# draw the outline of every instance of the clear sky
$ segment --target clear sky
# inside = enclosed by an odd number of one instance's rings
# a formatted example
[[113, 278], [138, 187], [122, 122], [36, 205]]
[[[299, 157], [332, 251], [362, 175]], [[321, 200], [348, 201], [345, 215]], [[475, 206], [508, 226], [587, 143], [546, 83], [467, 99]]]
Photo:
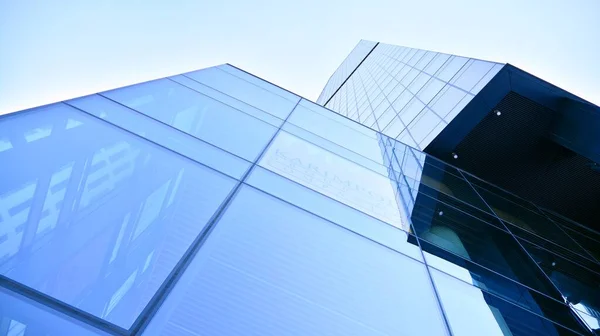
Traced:
[[361, 38], [388, 43], [451, 53], [500, 62], [508, 62], [595, 103], [600, 105], [600, 0], [451, 0], [410, 1], [394, 0], [272, 0], [206, 1], [194, 0], [0, 0], [0, 114], [157, 78], [228, 62], [275, 83], [309, 99], [315, 100], [331, 74]]

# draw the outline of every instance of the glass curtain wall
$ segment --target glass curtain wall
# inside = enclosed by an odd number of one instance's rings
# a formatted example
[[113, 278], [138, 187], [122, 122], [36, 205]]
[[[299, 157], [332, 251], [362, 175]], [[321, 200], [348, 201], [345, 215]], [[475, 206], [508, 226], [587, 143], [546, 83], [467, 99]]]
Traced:
[[598, 328], [599, 296], [598, 233], [580, 231], [579, 225], [531, 204], [358, 122], [302, 98], [227, 64], [3, 116], [0, 120], [0, 259], [0, 335], [491, 335], [587, 335]]
[[[324, 106], [412, 147], [423, 150], [445, 127], [500, 70], [504, 64], [430, 51], [378, 43], [355, 71], [348, 72], [345, 81], [335, 80], [333, 75], [321, 95], [320, 101]], [[337, 74], [350, 65], [345, 61], [336, 72]], [[327, 89], [333, 85], [336, 89]]]

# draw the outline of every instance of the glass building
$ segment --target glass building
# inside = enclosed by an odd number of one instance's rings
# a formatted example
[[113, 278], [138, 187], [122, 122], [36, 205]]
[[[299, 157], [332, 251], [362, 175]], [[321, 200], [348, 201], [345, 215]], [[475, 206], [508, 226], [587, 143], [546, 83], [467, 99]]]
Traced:
[[0, 130], [0, 335], [579, 335], [600, 333], [600, 139], [600, 108], [510, 65], [362, 40], [330, 78], [316, 104], [228, 64], [143, 83], [1, 116]]

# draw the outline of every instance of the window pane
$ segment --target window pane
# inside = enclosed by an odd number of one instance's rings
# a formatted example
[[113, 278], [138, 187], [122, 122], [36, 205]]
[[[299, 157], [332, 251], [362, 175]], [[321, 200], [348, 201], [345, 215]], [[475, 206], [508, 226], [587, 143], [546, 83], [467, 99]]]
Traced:
[[[247, 183], [306, 210], [331, 221], [350, 230], [418, 260], [422, 260], [421, 253], [413, 239], [409, 243], [409, 237], [407, 233], [353, 208], [336, 201], [279, 175], [257, 166], [248, 178]], [[405, 216], [403, 220], [407, 221]]]
[[235, 178], [240, 179], [250, 166], [250, 162], [223, 150], [216, 146], [198, 139], [186, 133], [154, 120], [99, 95], [92, 95], [68, 101], [67, 103], [98, 117], [163, 146]]
[[456, 56], [451, 56], [450, 58], [439, 71], [434, 76], [446, 82], [453, 78], [456, 73], [463, 67], [468, 60], [467, 58]]
[[447, 116], [466, 94], [465, 92], [458, 89], [447, 84], [435, 97], [429, 105], [433, 111], [435, 111], [439, 116], [443, 118]]
[[300, 97], [292, 93], [255, 76], [228, 64], [224, 64], [219, 66], [218, 65], [218, 69], [225, 71], [232, 75], [244, 80], [269, 91], [282, 97], [290, 101], [294, 102], [298, 101]]
[[129, 327], [236, 183], [235, 180], [63, 104], [55, 104], [5, 118], [0, 121], [0, 133], [14, 135], [15, 139], [38, 130], [49, 130], [49, 135], [31, 142], [17, 141], [13, 150], [0, 153], [0, 162], [12, 162], [0, 167], [0, 174], [12, 178], [0, 180], [0, 207], [3, 221], [0, 227], [0, 236], [8, 237], [0, 247], [0, 271], [7, 277], [125, 328]]
[[248, 82], [218, 68], [214, 67], [188, 73], [184, 75], [192, 79], [215, 89], [258, 108], [282, 119], [287, 117], [299, 99], [291, 100], [282, 97], [252, 83]]
[[390, 224], [408, 231], [407, 223], [402, 222], [394, 194], [393, 183], [389, 180], [386, 169], [385, 176], [334, 154], [286, 132], [280, 132], [259, 163], [259, 165], [287, 178], [357, 209]]
[[109, 335], [84, 323], [59, 313], [43, 305], [4, 289], [0, 289], [0, 325], [3, 329], [1, 330], [3, 336], [25, 336], [72, 335], [92, 336]]
[[223, 216], [198, 254], [146, 330], [145, 335], [176, 333], [182, 330], [210, 335], [394, 335], [405, 334], [445, 335], [444, 326], [423, 264], [267, 195], [250, 187], [243, 187]]
[[440, 299], [454, 335], [460, 336], [465, 335], [496, 335], [500, 336], [525, 335], [537, 335], [541, 336], [552, 335], [578, 335], [578, 332], [587, 333], [581, 326], [575, 332], [524, 310], [521, 308], [477, 288], [431, 268], [431, 273], [437, 288]]
[[468, 91], [470, 91], [488, 72], [493, 67], [494, 63], [483, 61], [478, 60], [474, 60], [470, 65], [458, 78], [454, 78], [452, 81], [453, 84]]
[[277, 129], [261, 120], [219, 102], [207, 96], [198, 93], [168, 79], [163, 79], [114, 90], [102, 94], [129, 107], [152, 117], [244, 158], [250, 161], [254, 161], [275, 133]]

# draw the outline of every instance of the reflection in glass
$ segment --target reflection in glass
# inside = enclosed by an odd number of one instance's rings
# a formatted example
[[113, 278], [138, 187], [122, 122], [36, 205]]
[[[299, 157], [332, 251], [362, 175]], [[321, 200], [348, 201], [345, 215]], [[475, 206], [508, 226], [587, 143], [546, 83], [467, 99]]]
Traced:
[[275, 127], [257, 118], [183, 86], [171, 80], [161, 79], [111, 91], [101, 94], [133, 109], [215, 145], [225, 150], [240, 156], [253, 162], [277, 130]]
[[[125, 328], [129, 328], [138, 315], [235, 184], [235, 180], [193, 162], [64, 104], [56, 104], [0, 119], [0, 131], [9, 135], [13, 146], [11, 150], [0, 152], [0, 162], [11, 162], [11, 165], [0, 165], [0, 175], [12, 177], [0, 181], [0, 272], [9, 278]], [[49, 121], [52, 131], [49, 135], [30, 142], [20, 140]]]
[[54, 335], [56, 336], [69, 335], [94, 336], [109, 335], [82, 322], [59, 313], [41, 304], [6, 290], [0, 288], [0, 334], [4, 336], [47, 336]]
[[408, 223], [402, 221], [395, 198], [393, 186], [388, 178], [364, 167], [325, 150], [286, 132], [280, 132], [275, 139], [259, 163], [259, 165], [289, 179], [357, 209], [383, 221], [408, 231]]
[[586, 331], [583, 326], [575, 325], [576, 329], [568, 329], [539, 316], [528, 312], [510, 303], [477, 288], [434, 269], [430, 270], [450, 326], [454, 335], [500, 335], [537, 335], [541, 336], [554, 335], [572, 335], [585, 334]]
[[213, 335], [394, 335], [446, 335], [444, 326], [424, 265], [412, 259], [265, 194], [251, 187], [243, 186], [197, 255], [145, 331], [145, 335], [177, 334], [183, 331]]

